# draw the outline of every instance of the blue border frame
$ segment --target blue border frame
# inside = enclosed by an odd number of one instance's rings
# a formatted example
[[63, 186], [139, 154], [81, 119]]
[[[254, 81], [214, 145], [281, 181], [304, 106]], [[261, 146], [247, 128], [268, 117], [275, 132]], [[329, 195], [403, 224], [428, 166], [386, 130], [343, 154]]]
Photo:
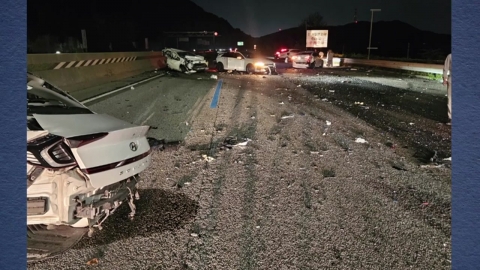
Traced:
[[2, 120], [2, 131], [0, 131], [0, 140], [2, 144], [2, 150], [0, 154], [0, 179], [1, 183], [0, 194], [1, 216], [0, 241], [0, 269], [26, 269], [26, 202], [25, 198], [26, 190], [26, 90], [26, 33], [26, 1], [14, 0], [4, 0], [0, 12], [0, 73], [2, 78], [1, 89], [3, 97], [0, 101], [0, 113]]
[[480, 103], [480, 78], [478, 70], [478, 62], [480, 54], [480, 30], [477, 23], [480, 12], [480, 6], [478, 0], [452, 0], [452, 121], [452, 249], [452, 269], [464, 270], [469, 269], [479, 269], [480, 259], [480, 151], [479, 135], [480, 121], [478, 110]]
[[[452, 25], [453, 97], [453, 108], [452, 143], [453, 166], [452, 177], [452, 269], [476, 269], [480, 263], [480, 178], [480, 150], [479, 135], [480, 119], [477, 114], [480, 98], [480, 79], [477, 60], [480, 54], [480, 30], [475, 23], [480, 13], [480, 7], [477, 0], [452, 0]], [[0, 73], [3, 79], [2, 85], [3, 97], [0, 101], [0, 108], [3, 121], [3, 129], [0, 133], [3, 149], [0, 155], [0, 180], [2, 184], [0, 191], [0, 203], [2, 211], [0, 235], [2, 252], [0, 252], [0, 269], [26, 269], [26, 245], [25, 226], [26, 220], [25, 199], [25, 156], [26, 152], [25, 113], [25, 91], [18, 91], [25, 88], [26, 58], [26, 1], [14, 0], [4, 0], [0, 12]]]

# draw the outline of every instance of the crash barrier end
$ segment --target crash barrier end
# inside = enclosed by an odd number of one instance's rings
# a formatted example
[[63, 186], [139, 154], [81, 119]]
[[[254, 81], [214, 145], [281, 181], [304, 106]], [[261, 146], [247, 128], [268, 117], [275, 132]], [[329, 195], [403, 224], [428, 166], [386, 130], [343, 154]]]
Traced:
[[55, 54], [33, 54], [27, 55], [27, 71], [43, 78], [60, 88], [69, 92], [74, 96], [83, 96], [80, 92], [85, 89], [119, 80], [138, 75], [148, 71], [166, 68], [166, 63], [165, 58], [161, 52], [118, 52], [114, 53], [77, 53]]

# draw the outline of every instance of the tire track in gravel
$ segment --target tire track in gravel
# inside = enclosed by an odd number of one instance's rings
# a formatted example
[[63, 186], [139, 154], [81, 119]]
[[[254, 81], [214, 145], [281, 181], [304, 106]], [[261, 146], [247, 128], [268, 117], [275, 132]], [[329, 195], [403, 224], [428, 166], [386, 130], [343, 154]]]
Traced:
[[[307, 166], [312, 163], [312, 159], [310, 155], [307, 154], [304, 158], [304, 167], [301, 173], [302, 182], [301, 185], [303, 189], [303, 198], [304, 206], [301, 210], [301, 218], [299, 226], [299, 247], [301, 260], [300, 261], [300, 269], [311, 269], [308, 262], [312, 262], [311, 259], [315, 257], [310, 254], [310, 250], [311, 242], [314, 238], [310, 235], [308, 235], [309, 227], [312, 220], [312, 200], [311, 187], [312, 177], [310, 170]], [[304, 147], [311, 144], [312, 130], [312, 122], [307, 119], [303, 118], [303, 129], [302, 136], [300, 141], [302, 145], [298, 147], [300, 148]], [[310, 151], [308, 148], [306, 151]]]
[[[255, 204], [256, 184], [259, 180], [257, 173], [256, 175], [255, 167], [258, 162], [255, 153], [251, 148], [246, 151], [247, 157], [245, 168], [247, 177], [244, 186], [244, 204], [241, 212], [243, 221], [241, 239], [242, 252], [240, 262], [240, 269], [256, 269], [258, 266], [256, 258], [256, 255], [253, 238], [254, 233], [253, 230], [255, 226], [254, 213]], [[251, 124], [252, 129], [256, 132], [257, 126], [257, 121], [253, 120]], [[255, 139], [255, 134], [252, 134], [251, 139]], [[253, 103], [256, 103], [256, 98], [254, 98]], [[254, 115], [256, 116], [256, 111]]]
[[[211, 184], [206, 187], [207, 182], [202, 182], [203, 187], [198, 201], [210, 201], [205, 209], [207, 213], [204, 220], [196, 220], [193, 226], [194, 233], [200, 234], [203, 240], [199, 243], [193, 243], [186, 253], [194, 250], [197, 256], [197, 261], [195, 264], [201, 269], [209, 269], [213, 264], [209, 252], [213, 247], [215, 239], [219, 213], [221, 207], [224, 184], [227, 178], [229, 166], [232, 162], [232, 157], [233, 153], [231, 151], [224, 154], [221, 163], [211, 166], [207, 162], [205, 167], [210, 169], [210, 173], [206, 175], [213, 178]], [[242, 119], [239, 117], [244, 111], [240, 105], [246, 98], [246, 81], [242, 79], [239, 91], [235, 94], [234, 100], [233, 109], [224, 111], [223, 105], [216, 110], [221, 110], [225, 114], [230, 112], [231, 126], [228, 131], [232, 133], [238, 130], [239, 122]], [[210, 143], [209, 155], [214, 157], [221, 141], [217, 138], [215, 141], [215, 132], [213, 132]], [[225, 80], [223, 92], [230, 90], [236, 89], [234, 80]], [[184, 262], [183, 268], [191, 268], [192, 264]], [[203, 198], [204, 194], [207, 198]], [[214, 130], [216, 125], [214, 124]]]
[[[256, 269], [257, 267], [254, 240], [254, 233], [253, 229], [255, 224], [254, 216], [255, 206], [256, 183], [259, 179], [255, 171], [255, 167], [258, 162], [256, 159], [254, 150], [250, 148], [243, 152], [246, 156], [245, 164], [243, 167], [243, 172], [237, 172], [238, 176], [244, 175], [243, 192], [242, 198], [243, 198], [241, 210], [240, 209], [242, 223], [240, 236], [238, 242], [240, 246], [239, 262], [238, 263], [240, 269]], [[247, 138], [252, 140], [256, 140], [257, 122], [258, 124], [257, 116], [258, 100], [254, 91], [247, 91], [248, 88], [254, 89], [258, 81], [254, 79], [250, 81], [251, 76], [245, 77], [240, 77], [240, 89], [231, 114], [231, 118], [233, 121], [232, 129], [230, 131], [230, 135], [239, 139]], [[242, 123], [242, 117], [240, 117], [244, 100], [248, 100], [248, 104], [247, 108], [256, 108], [246, 116], [251, 116]], [[227, 167], [231, 164], [230, 159], [225, 159], [220, 166]], [[249, 100], [244, 97], [250, 95]], [[238, 177], [239, 181], [243, 177]], [[229, 201], [224, 202], [229, 204]]]

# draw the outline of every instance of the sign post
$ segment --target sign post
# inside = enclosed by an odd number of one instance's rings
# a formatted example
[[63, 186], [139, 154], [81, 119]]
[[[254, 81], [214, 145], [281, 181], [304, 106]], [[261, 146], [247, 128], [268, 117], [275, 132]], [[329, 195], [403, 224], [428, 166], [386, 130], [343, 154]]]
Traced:
[[87, 49], [87, 43], [86, 30], [84, 29], [81, 30], [82, 38], [82, 43], [83, 47], [85, 50], [86, 53]]
[[375, 12], [379, 12], [382, 10], [380, 9], [370, 9], [371, 11], [371, 18], [370, 31], [369, 42], [368, 51], [368, 55], [367, 59], [370, 59], [371, 41], [372, 37], [373, 18], [373, 13]]

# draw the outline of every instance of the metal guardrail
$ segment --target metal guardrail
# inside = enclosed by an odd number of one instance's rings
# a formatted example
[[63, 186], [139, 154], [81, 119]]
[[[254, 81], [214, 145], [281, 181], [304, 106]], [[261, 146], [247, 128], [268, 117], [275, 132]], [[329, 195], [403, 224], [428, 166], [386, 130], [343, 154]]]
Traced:
[[371, 66], [387, 68], [413, 71], [429, 73], [438, 74], [443, 74], [443, 65], [435, 64], [431, 64], [408, 62], [393, 61], [381, 60], [370, 60], [360, 59], [342, 58], [343, 65], [347, 64], [358, 65]]

